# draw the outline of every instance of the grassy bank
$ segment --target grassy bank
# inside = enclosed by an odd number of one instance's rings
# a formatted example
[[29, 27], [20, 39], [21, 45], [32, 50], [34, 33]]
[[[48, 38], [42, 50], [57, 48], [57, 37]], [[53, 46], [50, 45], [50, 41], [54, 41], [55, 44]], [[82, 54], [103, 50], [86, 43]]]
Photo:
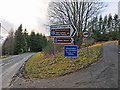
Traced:
[[10, 57], [11, 56], [1, 56], [2, 60], [4, 58]]
[[114, 44], [118, 46], [118, 42], [117, 42]]
[[57, 54], [56, 62], [54, 65], [54, 56], [51, 56], [47, 55], [47, 56], [43, 53], [40, 52], [31, 57], [27, 62], [25, 66], [25, 76], [31, 79], [44, 79], [52, 77], [61, 76], [75, 72], [82, 69], [83, 68], [87, 67], [88, 66], [94, 62], [97, 61], [98, 56], [101, 54], [102, 48], [102, 44], [95, 44], [97, 45], [90, 46], [89, 49], [89, 55], [87, 55], [86, 50], [86, 48], [81, 48], [83, 49], [78, 50], [78, 57], [72, 58], [72, 61], [70, 57], [64, 57], [64, 53], [61, 53]]

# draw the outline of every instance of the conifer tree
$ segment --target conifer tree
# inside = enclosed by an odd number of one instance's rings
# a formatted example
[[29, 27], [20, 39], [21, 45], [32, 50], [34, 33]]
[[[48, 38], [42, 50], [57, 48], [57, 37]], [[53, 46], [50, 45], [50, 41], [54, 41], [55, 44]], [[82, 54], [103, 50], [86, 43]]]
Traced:
[[18, 28], [15, 33], [14, 42], [14, 54], [20, 54], [18, 53], [23, 52], [24, 44], [24, 37], [22, 31], [22, 23]]

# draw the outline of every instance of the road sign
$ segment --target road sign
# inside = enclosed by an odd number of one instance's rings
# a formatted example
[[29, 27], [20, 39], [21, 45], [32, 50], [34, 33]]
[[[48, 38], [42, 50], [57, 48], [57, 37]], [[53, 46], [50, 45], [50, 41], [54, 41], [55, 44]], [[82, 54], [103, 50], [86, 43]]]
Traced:
[[77, 57], [77, 45], [73, 46], [64, 46], [64, 56], [67, 57]]
[[89, 32], [87, 31], [83, 31], [82, 35], [85, 39], [86, 37], [86, 41], [87, 51], [87, 55], [88, 53], [88, 44], [87, 39], [89, 36]]
[[72, 44], [74, 40], [73, 38], [54, 38], [54, 43], [57, 44]]
[[70, 28], [65, 28], [67, 29], [52, 29], [51, 32], [51, 36], [56, 37], [63, 36], [61, 37], [66, 36], [70, 36]]
[[73, 37], [77, 31], [74, 25], [54, 25], [50, 26], [50, 37]]
[[84, 38], [88, 38], [89, 36], [89, 32], [87, 31], [83, 31], [82, 35]]

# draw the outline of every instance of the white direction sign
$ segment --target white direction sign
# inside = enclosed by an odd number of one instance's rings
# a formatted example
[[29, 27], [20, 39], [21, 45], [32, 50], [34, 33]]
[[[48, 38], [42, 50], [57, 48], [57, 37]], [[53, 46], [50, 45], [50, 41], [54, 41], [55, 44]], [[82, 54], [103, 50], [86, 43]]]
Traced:
[[52, 38], [57, 37], [74, 37], [75, 33], [76, 35], [77, 30], [75, 26], [73, 25], [54, 25], [50, 26], [50, 37], [54, 37]]

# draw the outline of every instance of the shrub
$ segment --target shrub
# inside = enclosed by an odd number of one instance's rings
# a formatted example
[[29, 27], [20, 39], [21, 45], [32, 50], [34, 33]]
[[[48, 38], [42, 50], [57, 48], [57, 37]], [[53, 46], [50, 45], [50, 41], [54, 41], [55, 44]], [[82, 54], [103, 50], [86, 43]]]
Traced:
[[[54, 44], [52, 40], [49, 40], [47, 45], [43, 50], [44, 53], [47, 54], [51, 55], [54, 54]], [[56, 43], [56, 52], [61, 52], [63, 47], [63, 45], [57, 45]]]

